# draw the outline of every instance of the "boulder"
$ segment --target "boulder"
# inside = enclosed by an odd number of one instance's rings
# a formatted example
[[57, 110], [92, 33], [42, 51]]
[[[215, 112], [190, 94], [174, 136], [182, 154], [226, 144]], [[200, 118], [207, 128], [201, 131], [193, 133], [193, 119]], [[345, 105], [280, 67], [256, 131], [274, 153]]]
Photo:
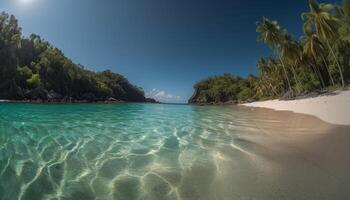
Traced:
[[248, 99], [241, 103], [254, 103], [252, 102], [257, 101], [251, 98]]
[[106, 100], [110, 102], [114, 102], [118, 101], [118, 100], [112, 97], [110, 97]]
[[47, 96], [48, 99], [51, 100], [59, 100], [63, 99], [63, 95], [60, 94], [55, 92], [56, 91], [50, 90]]
[[40, 86], [36, 88], [28, 91], [27, 93], [26, 91], [25, 97], [28, 99], [32, 100], [36, 100], [40, 99], [41, 100], [47, 100], [48, 98], [48, 91], [44, 88]]
[[239, 103], [237, 100], [230, 100], [223, 103], [225, 105], [235, 105]]

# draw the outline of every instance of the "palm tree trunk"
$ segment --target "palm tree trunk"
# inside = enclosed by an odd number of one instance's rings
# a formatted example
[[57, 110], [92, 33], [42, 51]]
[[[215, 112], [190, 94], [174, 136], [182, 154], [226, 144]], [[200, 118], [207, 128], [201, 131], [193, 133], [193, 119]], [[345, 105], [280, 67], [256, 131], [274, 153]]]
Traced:
[[[278, 94], [274, 88], [271, 82], [269, 80], [268, 83], [271, 89], [272, 93], [276, 96], [278, 96]], [[267, 78], [267, 80], [268, 80], [268, 79]]]
[[317, 71], [318, 75], [320, 78], [322, 86], [323, 89], [324, 87], [325, 89], [326, 85], [321, 72], [319, 68], [320, 67], [315, 66], [315, 68]]
[[317, 78], [321, 83], [321, 90], [323, 87], [323, 82], [320, 77], [314, 65], [311, 65], [312, 69], [313, 69], [315, 74]]
[[339, 63], [337, 58], [336, 57], [332, 47], [331, 46], [328, 40], [326, 42], [336, 62], [337, 66], [338, 67], [341, 79], [342, 86], [344, 89], [345, 85], [344, 79], [343, 75], [342, 70]]
[[[300, 86], [300, 87], [304, 88], [303, 87], [297, 76], [297, 74], [294, 66], [292, 64], [291, 66], [294, 78], [297, 84], [301, 85]], [[299, 88], [298, 91], [299, 92], [300, 92]]]
[[322, 58], [325, 65], [327, 71], [331, 80], [333, 87], [335, 84], [333, 78], [328, 67], [328, 65], [323, 55], [322, 54]]
[[279, 58], [283, 68], [285, 75], [286, 79], [288, 83], [289, 90], [292, 91], [292, 89], [290, 81], [288, 77], [288, 75], [286, 69], [286, 68], [282, 59], [280, 55], [279, 54]]
[[273, 95], [278, 96], [278, 95], [273, 86], [271, 83], [271, 82], [268, 77], [264, 74], [262, 74], [261, 77], [263, 77], [266, 81], [269, 86], [270, 87], [273, 94]]
[[325, 83], [323, 79], [322, 74], [320, 72], [319, 68], [318, 68], [316, 59], [313, 57], [314, 59], [313, 58], [313, 63], [312, 67], [321, 84], [321, 89], [325, 88]]

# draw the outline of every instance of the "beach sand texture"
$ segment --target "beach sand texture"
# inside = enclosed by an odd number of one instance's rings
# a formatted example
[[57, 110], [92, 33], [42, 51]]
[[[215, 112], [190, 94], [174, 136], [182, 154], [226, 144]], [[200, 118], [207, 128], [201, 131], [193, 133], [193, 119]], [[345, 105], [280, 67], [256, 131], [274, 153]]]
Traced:
[[292, 111], [298, 113], [307, 114], [315, 116], [329, 123], [341, 125], [350, 125], [350, 91], [338, 91], [331, 94], [320, 96], [313, 98], [308, 98], [304, 99], [287, 101], [273, 100], [243, 104], [245, 106], [251, 107], [255, 107], [268, 108], [281, 111]]

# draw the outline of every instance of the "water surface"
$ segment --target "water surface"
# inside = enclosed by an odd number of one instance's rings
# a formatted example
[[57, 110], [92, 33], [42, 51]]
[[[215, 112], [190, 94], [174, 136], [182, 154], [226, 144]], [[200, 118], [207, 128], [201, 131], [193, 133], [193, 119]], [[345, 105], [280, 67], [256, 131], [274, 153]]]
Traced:
[[349, 159], [350, 147], [349, 126], [333, 126], [313, 117], [283, 112], [276, 112], [258, 109], [253, 110], [234, 107], [206, 107], [171, 105], [131, 104], [102, 105], [96, 104], [28, 104], [0, 103], [0, 200], [38, 200], [42, 199], [59, 200], [119, 199], [123, 200], [142, 199], [158, 200], [169, 199], [232, 200], [263, 199], [318, 199], [350, 199], [350, 163]]

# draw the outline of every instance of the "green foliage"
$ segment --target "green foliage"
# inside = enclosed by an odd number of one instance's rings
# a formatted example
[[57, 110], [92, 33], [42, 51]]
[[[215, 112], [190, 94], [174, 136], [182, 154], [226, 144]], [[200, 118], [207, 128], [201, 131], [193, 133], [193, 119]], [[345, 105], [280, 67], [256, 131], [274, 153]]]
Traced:
[[16, 54], [19, 47], [20, 49], [21, 34], [21, 30], [18, 26], [18, 22], [12, 14], [11, 16], [5, 13], [1, 13], [0, 16], [0, 80], [7, 80], [12, 79], [16, 76], [17, 62], [17, 58]]
[[[47, 42], [43, 40], [40, 36], [33, 34], [28, 38], [23, 38], [16, 18], [5, 13], [1, 13], [0, 18], [0, 86], [5, 85], [13, 80], [19, 86], [24, 89], [32, 89], [39, 86], [43, 87], [48, 91], [52, 90], [66, 97], [78, 99], [83, 99], [87, 96], [99, 99], [105, 99], [111, 97], [121, 100], [128, 101], [144, 102], [145, 99], [143, 90], [131, 84], [127, 79], [120, 75], [109, 71], [100, 72], [98, 73], [87, 70], [83, 66], [76, 64], [65, 56], [62, 51], [53, 47]], [[6, 93], [5, 89], [0, 90], [0, 94]]]
[[222, 76], [215, 76], [199, 82], [195, 86], [196, 90], [200, 91], [200, 95], [197, 99], [202, 99], [207, 102], [213, 102], [220, 103], [218, 102], [237, 101], [245, 101], [252, 97], [254, 91], [249, 87], [253, 87], [250, 82], [253, 78], [253, 76], [246, 80], [238, 76], [233, 76], [229, 74], [225, 74]]
[[336, 88], [345, 87], [350, 81], [350, 0], [344, 0], [343, 5], [339, 6], [335, 4], [319, 3], [315, 0], [308, 0], [309, 10], [301, 15], [304, 22], [303, 31], [305, 32], [300, 41], [294, 39], [286, 30], [282, 29], [278, 22], [264, 17], [257, 24], [256, 30], [259, 34], [257, 40], [265, 43], [272, 51], [271, 56], [259, 59], [257, 65], [259, 72], [259, 77], [248, 76], [245, 80], [239, 77], [228, 75], [218, 76], [209, 78], [200, 82], [195, 85], [196, 92], [193, 98], [189, 102], [224, 102], [229, 100], [246, 101], [252, 99], [259, 100], [277, 98], [282, 96], [290, 90], [295, 94], [302, 94], [318, 90], [333, 90]]
[[247, 88], [243, 88], [238, 95], [238, 100], [241, 101], [246, 101], [250, 99], [254, 94], [253, 90], [249, 88], [245, 87]]
[[26, 66], [22, 67], [17, 67], [17, 80], [20, 86], [25, 86], [27, 82], [27, 80], [31, 78], [32, 76], [32, 70]]
[[28, 83], [29, 87], [34, 88], [40, 86], [41, 81], [40, 79], [40, 75], [38, 74], [32, 74], [31, 78], [27, 79], [27, 85]]

